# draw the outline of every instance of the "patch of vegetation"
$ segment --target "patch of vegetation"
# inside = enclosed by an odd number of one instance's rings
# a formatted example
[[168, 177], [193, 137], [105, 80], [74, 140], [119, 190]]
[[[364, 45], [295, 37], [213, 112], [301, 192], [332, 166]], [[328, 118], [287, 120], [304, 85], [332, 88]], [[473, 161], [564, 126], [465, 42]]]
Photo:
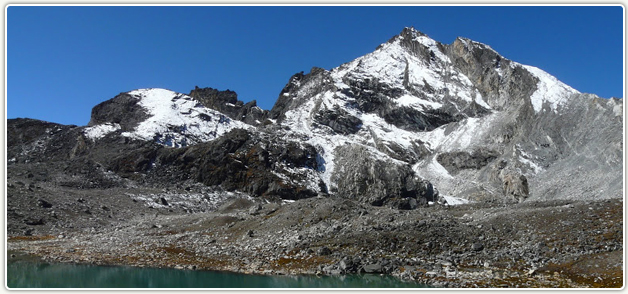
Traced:
[[37, 236], [33, 235], [34, 236], [12, 236], [7, 239], [9, 242], [14, 241], [38, 241], [55, 239], [57, 237], [50, 235]]

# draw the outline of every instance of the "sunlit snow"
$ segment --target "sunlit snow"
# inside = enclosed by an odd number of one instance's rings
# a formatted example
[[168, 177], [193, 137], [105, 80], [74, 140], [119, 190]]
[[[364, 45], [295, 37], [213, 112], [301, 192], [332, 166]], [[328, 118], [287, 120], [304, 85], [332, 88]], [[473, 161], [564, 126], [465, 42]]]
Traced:
[[90, 127], [88, 127], [84, 129], [84, 134], [89, 138], [93, 140], [96, 140], [101, 138], [110, 133], [120, 129], [120, 125], [115, 123], [105, 123], [97, 125]]
[[441, 195], [449, 205], [459, 205], [471, 203], [469, 200], [461, 198], [451, 196]]
[[539, 79], [537, 85], [537, 89], [531, 96], [531, 102], [536, 113], [540, 112], [544, 103], [549, 103], [551, 110], [556, 112], [558, 106], [564, 104], [571, 95], [579, 93], [578, 91], [563, 83], [543, 70], [532, 66], [516, 64], [522, 66]]
[[235, 128], [251, 129], [251, 126], [239, 121], [232, 120], [219, 112], [205, 107], [191, 97], [186, 95], [163, 89], [139, 89], [128, 93], [140, 100], [137, 103], [147, 111], [150, 117], [141, 123], [131, 132], [126, 132], [121, 135], [146, 140], [153, 140], [166, 146], [179, 147], [197, 143], [210, 141]]

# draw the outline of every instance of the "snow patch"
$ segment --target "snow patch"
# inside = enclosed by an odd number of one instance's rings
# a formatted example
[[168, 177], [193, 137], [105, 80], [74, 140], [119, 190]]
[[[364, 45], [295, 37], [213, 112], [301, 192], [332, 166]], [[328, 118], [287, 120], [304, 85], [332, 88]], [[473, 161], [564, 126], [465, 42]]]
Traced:
[[520, 154], [518, 157], [520, 162], [528, 166], [532, 169], [532, 173], [535, 175], [545, 170], [529, 158], [532, 158], [532, 156], [522, 150], [517, 148]]
[[83, 132], [87, 137], [94, 141], [103, 137], [112, 132], [119, 130], [121, 127], [119, 124], [115, 123], [104, 123], [95, 126], [84, 128]]
[[451, 196], [441, 195], [441, 197], [443, 197], [449, 206], [450, 205], [461, 205], [471, 203], [469, 200], [461, 198]]
[[482, 95], [477, 90], [475, 98], [475, 102], [479, 105], [487, 109], [491, 109], [491, 108], [483, 99]]
[[413, 169], [417, 175], [432, 182], [436, 181], [440, 182], [443, 180], [451, 180], [455, 178], [437, 161], [436, 157], [438, 156], [434, 155], [431, 160], [427, 161], [425, 160], [418, 163], [413, 166]]
[[538, 78], [537, 89], [530, 97], [533, 107], [536, 113], [540, 112], [544, 103], [549, 103], [550, 107], [553, 112], [557, 112], [557, 107], [567, 102], [567, 99], [573, 94], [578, 94], [580, 92], [563, 83], [546, 72], [536, 67], [518, 64], [526, 69], [533, 75]]
[[421, 140], [428, 143], [430, 145], [430, 149], [445, 152], [450, 152], [456, 150], [461, 150], [470, 149], [482, 136], [486, 135], [490, 129], [486, 127], [491, 125], [492, 120], [496, 117], [497, 113], [478, 118], [469, 117], [459, 122], [455, 123], [457, 127], [448, 133], [446, 134], [447, 129], [453, 128], [453, 126], [449, 124], [440, 127], [428, 132], [417, 133], [416, 136]]
[[427, 100], [411, 95], [406, 94], [394, 100], [399, 106], [415, 107], [419, 106], [425, 109], [426, 108], [436, 109], [442, 107], [442, 104], [440, 103]]

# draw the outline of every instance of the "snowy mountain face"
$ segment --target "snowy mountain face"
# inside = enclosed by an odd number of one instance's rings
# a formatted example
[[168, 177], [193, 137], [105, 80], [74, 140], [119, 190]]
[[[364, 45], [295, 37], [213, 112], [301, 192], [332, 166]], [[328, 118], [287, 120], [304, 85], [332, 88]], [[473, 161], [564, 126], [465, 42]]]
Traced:
[[[212, 140], [235, 128], [251, 129], [251, 126], [242, 122], [234, 120], [215, 110], [205, 107], [198, 101], [189, 96], [164, 89], [139, 89], [121, 95], [109, 101], [107, 105], [118, 105], [116, 99], [129, 101], [145, 119], [132, 125], [128, 125], [120, 135], [135, 139], [151, 141], [170, 147], [182, 147]], [[93, 119], [90, 127], [85, 129], [85, 135], [91, 139], [96, 140], [112, 132], [123, 129], [121, 124], [130, 124], [129, 120], [122, 118], [115, 118], [113, 122], [94, 123]], [[114, 112], [105, 115], [116, 115], [120, 109], [113, 107], [102, 107], [108, 112]], [[132, 113], [134, 119], [138, 113]]]
[[[360, 164], [342, 159], [356, 152], [381, 163], [382, 173], [411, 169], [414, 173], [411, 180], [405, 171], [395, 179], [384, 179], [411, 186], [423, 181], [431, 182], [440, 194], [478, 201], [522, 201], [530, 197], [548, 198], [579, 197], [557, 191], [538, 193], [530, 183], [552, 178], [547, 169], [564, 158], [568, 147], [575, 144], [566, 131], [567, 120], [557, 123], [573, 109], [588, 107], [591, 102], [605, 114], [593, 118], [603, 126], [612, 126], [614, 132], [621, 130], [621, 116], [611, 110], [622, 105], [620, 100], [604, 100], [583, 95], [537, 68], [516, 63], [501, 56], [489, 46], [459, 37], [452, 45], [444, 45], [411, 28], [405, 28], [401, 34], [381, 45], [373, 52], [329, 71], [315, 68], [307, 75], [294, 75], [282, 92], [270, 116], [318, 149], [325, 164], [321, 177], [329, 189], [349, 197], [362, 197], [366, 190], [346, 183], [346, 177], [370, 183], [385, 182], [377, 173], [365, 178]], [[611, 152], [614, 161], [606, 163], [616, 169], [621, 166], [621, 144], [619, 135]], [[591, 128], [581, 124], [582, 129], [572, 129], [573, 134]], [[390, 195], [389, 187], [377, 187]], [[553, 121], [545, 126], [541, 121]], [[556, 179], [566, 183], [571, 179]]]
[[[162, 89], [141, 89], [121, 94], [94, 107], [89, 126], [66, 132], [64, 140], [75, 143], [57, 150], [58, 157], [89, 158], [124, 178], [139, 179], [144, 183], [158, 186], [178, 182], [193, 182], [270, 198], [295, 199], [329, 194], [402, 209], [411, 209], [429, 202], [466, 203], [470, 201], [510, 203], [524, 200], [622, 197], [622, 140], [623, 102], [619, 99], [603, 99], [591, 94], [582, 94], [538, 68], [510, 61], [488, 46], [465, 38], [458, 38], [451, 44], [443, 44], [412, 28], [405, 28], [399, 35], [382, 44], [373, 52], [330, 70], [314, 68], [308, 74], [298, 73], [291, 77], [271, 111], [262, 110], [253, 102], [238, 102], [235, 92], [196, 88], [187, 95]], [[29, 152], [21, 151], [14, 156], [16, 161]], [[19, 150], [47, 150], [34, 146]]]

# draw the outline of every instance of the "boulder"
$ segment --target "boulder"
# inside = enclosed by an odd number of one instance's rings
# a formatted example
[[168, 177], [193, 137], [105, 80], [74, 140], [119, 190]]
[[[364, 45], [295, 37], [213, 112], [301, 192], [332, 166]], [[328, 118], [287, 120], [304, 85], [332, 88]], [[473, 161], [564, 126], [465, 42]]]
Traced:
[[379, 263], [376, 263], [372, 264], [368, 264], [363, 266], [363, 271], [367, 273], [381, 273], [383, 272], [383, 268], [381, 264]]
[[324, 246], [322, 247], [321, 247], [317, 250], [317, 254], [322, 256], [329, 255], [332, 253], [330, 249], [328, 247]]

